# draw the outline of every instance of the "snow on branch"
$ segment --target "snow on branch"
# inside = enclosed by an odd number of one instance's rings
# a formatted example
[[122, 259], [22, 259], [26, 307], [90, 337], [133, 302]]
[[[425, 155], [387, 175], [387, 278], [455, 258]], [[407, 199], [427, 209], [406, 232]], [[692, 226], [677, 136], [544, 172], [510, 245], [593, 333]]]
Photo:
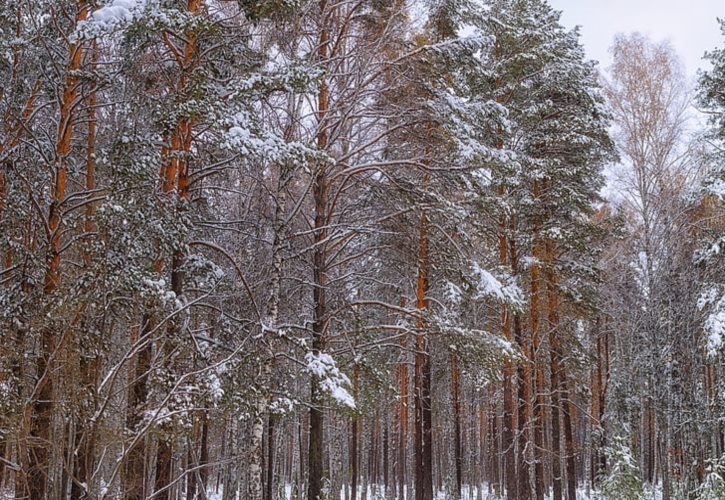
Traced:
[[117, 31], [126, 27], [141, 17], [147, 5], [145, 0], [112, 0], [107, 4], [92, 12], [86, 20], [79, 22], [74, 37], [77, 39], [89, 39], [97, 37]]
[[319, 378], [321, 388], [326, 392], [338, 403], [353, 409], [356, 407], [352, 396], [344, 386], [350, 386], [350, 381], [348, 377], [340, 371], [332, 357], [328, 354], [321, 352], [317, 354], [313, 352], [308, 352], [305, 357], [306, 367], [306, 371], [312, 375]]
[[473, 271], [478, 280], [475, 284], [477, 290], [476, 297], [477, 299], [489, 297], [514, 306], [522, 304], [524, 301], [522, 292], [515, 282], [513, 277], [508, 276], [500, 280], [487, 270], [483, 269], [474, 261], [472, 264]]
[[725, 287], [721, 286], [712, 286], [700, 295], [697, 306], [700, 310], [709, 309], [709, 310], [704, 322], [704, 329], [706, 336], [706, 347], [708, 355], [714, 357], [725, 343]]
[[239, 154], [243, 157], [252, 157], [271, 162], [282, 162], [287, 161], [299, 164], [306, 164], [311, 158], [320, 159], [323, 155], [299, 142], [287, 142], [282, 138], [266, 130], [258, 125], [252, 115], [247, 110], [240, 110], [226, 120], [227, 131], [222, 146]]

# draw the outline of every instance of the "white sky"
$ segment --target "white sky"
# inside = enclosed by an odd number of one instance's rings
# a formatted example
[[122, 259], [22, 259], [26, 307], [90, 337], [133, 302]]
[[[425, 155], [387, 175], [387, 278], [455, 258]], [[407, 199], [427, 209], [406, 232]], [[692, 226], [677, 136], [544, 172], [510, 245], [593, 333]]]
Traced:
[[550, 5], [556, 9], [562, 11], [561, 23], [570, 28], [579, 25], [582, 40], [589, 58], [599, 60], [601, 68], [606, 69], [610, 64], [610, 55], [608, 49], [616, 33], [626, 33], [638, 31], [648, 35], [655, 41], [669, 39], [683, 61], [687, 73], [690, 77], [694, 77], [698, 68], [705, 68], [708, 63], [701, 60], [705, 51], [723, 46], [725, 39], [721, 36], [717, 17], [725, 18], [725, 0], [549, 0]]

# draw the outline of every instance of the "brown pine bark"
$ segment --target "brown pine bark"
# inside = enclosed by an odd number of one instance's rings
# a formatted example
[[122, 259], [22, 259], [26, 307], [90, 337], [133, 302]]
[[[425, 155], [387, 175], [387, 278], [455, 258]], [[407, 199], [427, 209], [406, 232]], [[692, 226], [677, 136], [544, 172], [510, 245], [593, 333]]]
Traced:
[[[72, 476], [71, 497], [80, 499], [91, 493], [87, 491], [92, 473], [97, 435], [97, 426], [94, 422], [75, 430], [73, 472]], [[97, 95], [95, 89], [88, 94], [87, 101], [87, 128], [85, 189], [89, 197], [96, 186], [95, 179], [96, 120], [96, 109]], [[94, 393], [100, 373], [102, 357], [97, 356], [92, 359], [81, 357], [80, 363], [81, 384], [89, 395]], [[96, 229], [93, 218], [96, 212], [96, 203], [87, 203], [85, 209], [84, 232], [91, 235]], [[90, 48], [92, 69], [96, 67], [98, 55], [97, 43], [93, 41]], [[82, 255], [84, 266], [88, 267], [91, 263], [91, 254], [85, 250]], [[79, 312], [79, 321], [82, 325], [85, 320]], [[95, 400], [90, 407], [96, 408]]]
[[[172, 469], [173, 446], [171, 440], [168, 436], [161, 436], [158, 442], [156, 460], [155, 498], [162, 500], [168, 500], [170, 493], [169, 486], [172, 480]], [[179, 125], [180, 139], [171, 142], [178, 145], [179, 152], [183, 153], [183, 159], [174, 157], [170, 162], [171, 166], [168, 171], [176, 170], [176, 176], [178, 180], [176, 185], [179, 198], [184, 200], [188, 195], [188, 171], [189, 165], [188, 156], [191, 146], [191, 123], [184, 121]], [[171, 287], [176, 297], [181, 297], [183, 293], [183, 284], [184, 276], [181, 270], [185, 256], [181, 251], [177, 250], [172, 256], [171, 269]], [[174, 338], [178, 333], [178, 326], [173, 321], [169, 326], [168, 338], [164, 345], [167, 354], [171, 353]]]
[[591, 380], [591, 391], [592, 395], [591, 408], [591, 421], [592, 429], [598, 433], [593, 441], [593, 448], [591, 452], [591, 480], [592, 484], [596, 484], [604, 470], [602, 467], [602, 460], [604, 457], [602, 450], [604, 444], [602, 432], [603, 432], [602, 418], [603, 392], [603, 366], [604, 362], [602, 349], [601, 318], [597, 316], [596, 323], [596, 366], [592, 369]]
[[[76, 120], [75, 111], [80, 93], [80, 82], [75, 72], [79, 70], [83, 61], [84, 47], [78, 43], [71, 43], [69, 47], [69, 56], [63, 92], [60, 103], [58, 128], [55, 149], [54, 169], [52, 183], [52, 199], [48, 210], [47, 229], [49, 237], [43, 291], [45, 295], [53, 295], [60, 282], [62, 235], [62, 205], [66, 197], [68, 169], [67, 156], [71, 151], [73, 132]], [[53, 406], [54, 388], [52, 371], [54, 367], [53, 359], [57, 346], [56, 332], [47, 326], [41, 330], [40, 351], [37, 362], [37, 382], [30, 399], [31, 407], [26, 410], [26, 424], [29, 428], [30, 442], [27, 447], [28, 452], [26, 476], [27, 480], [27, 492], [31, 498], [43, 498], [50, 494], [47, 485], [50, 454], [53, 445], [51, 439], [51, 422]], [[88, 6], [81, 0], [76, 5], [76, 24], [88, 16]]]
[[171, 482], [172, 445], [169, 439], [159, 439], [156, 457], [156, 474], [154, 486], [154, 498], [158, 498], [162, 500], [168, 500], [170, 496], [169, 486]]
[[494, 400], [494, 388], [492, 385], [489, 390], [488, 407], [488, 418], [489, 426], [488, 430], [489, 452], [488, 454], [490, 462], [489, 479], [489, 493], [492, 489], [494, 494], [499, 495], [501, 488], [500, 478], [501, 448], [501, 442], [499, 434], [497, 409]]
[[530, 458], [532, 454], [530, 439], [531, 428], [530, 424], [531, 416], [531, 373], [530, 352], [530, 345], [527, 337], [524, 333], [521, 323], [521, 319], [518, 315], [514, 317], [514, 332], [524, 359], [519, 366], [518, 371], [519, 388], [518, 395], [518, 434], [517, 453], [518, 457], [517, 494], [518, 500], [527, 500], [531, 498], [530, 470]]
[[[135, 366], [132, 371], [133, 381], [129, 391], [126, 427], [133, 432], [137, 430], [148, 396], [147, 378], [151, 367], [152, 352], [150, 346], [140, 350], [135, 361]], [[127, 500], [142, 500], [147, 497], [145, 475], [146, 437], [141, 437], [131, 448], [127, 455], [123, 477], [123, 488]], [[152, 327], [150, 314], [146, 313], [141, 320], [140, 338], [146, 338]], [[131, 338], [132, 346], [139, 340], [139, 328], [135, 327], [132, 331]]]
[[[327, 238], [327, 226], [328, 222], [327, 205], [329, 183], [326, 163], [320, 163], [314, 183], [313, 194], [315, 205], [314, 230], [315, 249], [313, 256], [313, 294], [314, 310], [312, 352], [318, 354], [325, 348], [326, 317], [327, 313], [326, 294], [326, 285], [327, 257], [324, 243]], [[310, 383], [311, 397], [311, 405], [309, 413], [308, 500], [318, 500], [322, 494], [322, 485], [325, 475], [323, 455], [323, 397], [319, 379], [313, 376]], [[319, 150], [325, 150], [328, 142], [328, 136], [326, 128], [326, 120], [329, 103], [329, 91], [327, 83], [324, 79], [320, 84], [317, 106], [318, 121], [317, 143]], [[326, 0], [320, 0], [319, 9], [322, 19], [322, 26], [320, 30], [318, 46], [318, 60], [324, 64], [329, 58], [328, 47], [330, 37], [327, 25], [329, 15]]]
[[566, 453], [567, 496], [567, 500], [575, 500], [577, 479], [576, 470], [576, 457], [574, 439], [574, 431], [572, 419], [569, 384], [565, 363], [562, 358], [559, 363], [560, 373], [559, 381], [560, 393], [561, 414], [563, 418]]
[[482, 398], [477, 398], [478, 416], [478, 446], [476, 449], [476, 483], [481, 491], [483, 483], [487, 478], [489, 469], [488, 452], [487, 420], [486, 422], [486, 407]]
[[[430, 361], [428, 340], [424, 332], [425, 328], [424, 313], [428, 306], [428, 300], [426, 296], [429, 288], [429, 281], [428, 268], [429, 264], [427, 227], [428, 223], [427, 214], [423, 212], [420, 218], [418, 257], [418, 273], [416, 295], [416, 306], [418, 310], [416, 342], [414, 387], [415, 417], [415, 488], [416, 500], [432, 500], [433, 496], [432, 457], [432, 437], [431, 386]], [[423, 187], [430, 181], [427, 172], [423, 179]]]
[[[534, 481], [536, 500], [543, 500], [544, 494], [543, 454], [544, 446], [544, 417], [543, 413], [544, 405], [543, 397], [544, 375], [542, 365], [540, 361], [541, 355], [541, 345], [542, 335], [540, 329], [540, 267], [541, 253], [538, 222], [536, 222], [533, 231], [533, 248], [532, 252], [535, 262], [531, 265], [530, 288], [530, 312], [531, 338], [533, 349], [530, 359], [534, 369], [534, 419], [533, 423], [534, 445]], [[538, 199], [540, 195], [539, 181], [534, 181], [533, 192], [534, 199]]]
[[[401, 347], [401, 351], [403, 358], [399, 364], [400, 403], [398, 421], [398, 451], [397, 464], [398, 498], [405, 498], [407, 457], [407, 448], [408, 438], [407, 431], [409, 419], [408, 371], [407, 348], [407, 335], [403, 335], [400, 341]], [[401, 298], [401, 307], [405, 307], [405, 298]]]
[[[359, 473], [359, 453], [358, 449], [359, 437], [359, 415], [353, 415], [351, 424], [352, 430], [350, 454], [351, 472], [351, 495], [353, 499], [357, 499], [357, 492]], [[359, 373], [359, 367], [355, 365], [353, 373], [353, 394], [356, 399], [358, 395]]]
[[552, 500], [562, 500], [561, 448], [560, 421], [559, 409], [560, 405], [559, 398], [560, 372], [560, 348], [558, 336], [559, 314], [559, 308], [556, 275], [554, 268], [554, 246], [552, 241], [548, 239], [545, 244], [546, 262], [546, 277], [548, 312], [549, 347], [551, 380], [551, 414], [552, 448], [551, 452], [553, 493]]
[[[503, 369], [504, 408], [502, 436], [502, 446], [504, 450], [504, 468], [506, 495], [508, 500], [516, 500], [518, 497], [516, 457], [515, 450], [514, 434], [517, 417], [517, 411], [514, 401], [513, 380], [514, 370], [512, 361], [505, 361]], [[502, 266], [509, 266], [509, 259], [515, 274], [516, 258], [512, 253], [509, 258], [508, 240], [504, 233], [506, 225], [503, 220], [500, 225], [499, 248], [499, 261]], [[504, 338], [509, 342], [514, 343], [511, 327], [511, 319], [508, 307], [504, 305], [501, 312], [501, 321]], [[499, 194], [503, 195], [503, 188], [499, 188]]]
[[[529, 341], [523, 330], [521, 314], [516, 313], [513, 317], [513, 331], [514, 339], [521, 351], [523, 359], [519, 364], [517, 371], [518, 381], [518, 402], [514, 409], [518, 434], [515, 444], [516, 473], [516, 499], [521, 500], [529, 500], [531, 496], [530, 471], [531, 455], [530, 435], [531, 429], [530, 425], [531, 415], [531, 358]], [[513, 276], [517, 276], [519, 268], [517, 245], [515, 240], [511, 239], [509, 243], [510, 251], [510, 262]]]
[[[504, 468], [506, 495], [507, 500], [515, 500], [518, 498], [516, 453], [514, 436], [517, 417], [517, 410], [514, 398], [514, 391], [513, 384], [514, 370], [513, 363], [506, 361], [503, 370], [504, 379], [503, 384], [504, 393], [503, 408], [503, 413], [502, 446], [504, 454]], [[504, 320], [505, 327], [504, 332], [508, 331], [509, 338], [511, 335], [511, 320], [507, 316]]]
[[192, 432], [187, 444], [186, 471], [186, 500], [194, 500], [199, 488], [198, 471], [195, 470], [199, 465], [197, 458], [198, 446], [200, 442], [201, 424], [203, 412], [196, 416], [193, 416]]
[[[60, 283], [61, 243], [61, 205], [65, 199], [68, 171], [67, 156], [71, 151], [73, 132], [76, 120], [75, 111], [80, 93], [80, 82], [75, 73], [80, 69], [83, 60], [84, 48], [82, 44], [72, 43], [70, 47], [70, 53], [63, 93], [60, 105], [60, 116], [55, 151], [55, 159], [52, 194], [53, 198], [49, 207], [48, 219], [49, 247], [44, 284], [44, 294], [52, 294]], [[78, 2], [77, 9], [76, 24], [88, 16], [88, 6], [83, 2]]]
[[[189, 190], [189, 184], [191, 144], [193, 135], [193, 122], [186, 118], [181, 118], [170, 139], [169, 157], [164, 171], [163, 192], [167, 194], [172, 193], [175, 189], [180, 200], [187, 199]], [[172, 479], [172, 470], [173, 444], [168, 436], [162, 435], [158, 442], [156, 460], [155, 498], [166, 500], [170, 497], [170, 487]], [[186, 30], [183, 59], [177, 60], [179, 64], [180, 74], [176, 90], [179, 95], [185, 95], [187, 88], [187, 81], [196, 64], [197, 50], [197, 38], [195, 32], [191, 30]], [[171, 278], [172, 290], [178, 298], [183, 295], [183, 284], [184, 276], [181, 270], [185, 257], [182, 251], [178, 250], [173, 253], [171, 261]], [[178, 325], [172, 322], [169, 327], [168, 337], [165, 348], [170, 355], [174, 338], [178, 333]], [[187, 11], [194, 16], [200, 15], [202, 4], [201, 0], [187, 0]], [[175, 49], [171, 51], [176, 54]]]

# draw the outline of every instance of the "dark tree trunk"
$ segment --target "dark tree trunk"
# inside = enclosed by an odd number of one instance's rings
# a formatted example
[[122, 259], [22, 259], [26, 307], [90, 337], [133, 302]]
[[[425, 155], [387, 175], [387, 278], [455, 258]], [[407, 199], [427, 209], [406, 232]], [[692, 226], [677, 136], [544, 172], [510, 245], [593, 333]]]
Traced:
[[268, 453], [266, 466], [267, 470], [266, 472], [265, 493], [265, 500], [272, 500], [273, 497], [274, 485], [275, 449], [274, 442], [275, 438], [274, 434], [275, 430], [275, 418], [271, 413], [268, 417], [267, 430], [267, 437], [268, 441], [267, 448]]
[[[313, 255], [313, 293], [314, 313], [312, 351], [318, 356], [325, 346], [327, 305], [326, 300], [326, 289], [327, 257], [324, 243], [327, 238], [327, 226], [328, 222], [327, 203], [329, 187], [326, 163], [320, 163], [313, 187], [313, 195], [315, 203], [314, 233], [315, 247]], [[323, 482], [325, 475], [323, 450], [324, 440], [324, 429], [323, 394], [319, 379], [313, 375], [310, 382], [311, 404], [309, 415], [308, 491], [308, 500], [317, 500], [321, 498]], [[318, 100], [317, 146], [324, 151], [327, 147], [326, 117], [328, 108], [329, 94], [327, 82], [323, 80], [320, 85]], [[328, 19], [327, 0], [320, 0], [319, 7], [322, 23], [319, 36], [318, 53], [319, 61], [324, 65], [328, 59], [328, 46], [330, 37], [327, 25]]]
[[[126, 423], [126, 427], [132, 433], [138, 431], [137, 427], [141, 421], [141, 416], [148, 397], [147, 377], [151, 366], [152, 350], [150, 342], [146, 339], [147, 344], [139, 352], [137, 356], [129, 398]], [[124, 471], [124, 492], [128, 500], [142, 500], [147, 497], [145, 485], [145, 469], [146, 437], [141, 437], [129, 451], [126, 460]], [[151, 317], [147, 312], [142, 319], [140, 339], [145, 339], [151, 330]], [[139, 340], [138, 336], [132, 334], [132, 346]]]
[[[416, 500], [432, 500], [433, 485], [432, 468], [432, 441], [431, 382], [431, 372], [428, 340], [425, 334], [425, 323], [423, 317], [424, 312], [428, 305], [428, 300], [426, 296], [429, 287], [428, 266], [428, 255], [427, 214], [421, 213], [420, 226], [418, 256], [417, 300], [416, 305], [418, 312], [415, 363], [415, 389], [414, 393], [415, 405], [415, 488]], [[427, 185], [428, 179], [427, 173], [423, 180], [423, 185]]]
[[161, 500], [168, 500], [170, 497], [170, 488], [168, 487], [171, 483], [172, 446], [170, 441], [166, 439], [161, 439], [158, 443], [158, 448], [156, 458], [156, 475], [154, 487], [155, 494], [154, 498]]
[[553, 500], [562, 500], [561, 448], [560, 421], [559, 410], [560, 406], [559, 397], [560, 373], [560, 348], [558, 336], [558, 326], [559, 322], [558, 311], [558, 297], [556, 287], [556, 276], [553, 266], [554, 252], [553, 243], [547, 239], [546, 246], [546, 273], [548, 308], [549, 349], [551, 378], [551, 396], [552, 400], [551, 409], [552, 451], [551, 456], [552, 464]]
[[529, 361], [530, 357], [528, 340], [522, 330], [520, 315], [515, 315], [514, 320], [514, 326], [515, 334], [524, 358], [518, 369], [519, 390], [518, 395], [519, 400], [518, 407], [518, 441], [517, 446], [518, 464], [518, 485], [517, 492], [518, 500], [530, 500], [531, 494], [530, 473], [528, 459], [530, 455], [530, 429], [529, 425], [531, 410], [531, 398]]
[[560, 395], [561, 413], [563, 417], [566, 452], [567, 493], [568, 500], [576, 500], [576, 487], [577, 481], [573, 423], [571, 416], [567, 373], [564, 361], [560, 360], [560, 375], [559, 379], [560, 387]]
[[[351, 472], [351, 495], [353, 499], [357, 499], [357, 492], [359, 475], [359, 452], [358, 448], [359, 438], [359, 416], [356, 415], [352, 417], [351, 426], [352, 430], [350, 454]], [[354, 395], [357, 396], [359, 379], [358, 367], [354, 367], [353, 382], [353, 387]]]
[[460, 379], [460, 375], [457, 364], [457, 358], [455, 353], [451, 353], [451, 385], [453, 409], [454, 445], [454, 454], [456, 481], [456, 498], [460, 499], [462, 490], [462, 477], [463, 465], [462, 446], [461, 423]]

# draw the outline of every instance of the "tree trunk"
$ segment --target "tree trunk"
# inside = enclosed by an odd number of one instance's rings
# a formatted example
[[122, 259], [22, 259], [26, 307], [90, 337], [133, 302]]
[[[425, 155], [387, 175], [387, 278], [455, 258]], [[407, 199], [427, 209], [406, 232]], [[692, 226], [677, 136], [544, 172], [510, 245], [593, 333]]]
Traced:
[[[83, 56], [83, 45], [71, 42], [63, 93], [60, 104], [58, 129], [55, 147], [54, 172], [52, 183], [52, 199], [48, 211], [47, 228], [49, 235], [43, 290], [45, 295], [53, 295], [60, 282], [61, 251], [63, 229], [62, 225], [61, 204], [65, 201], [68, 171], [67, 156], [71, 151], [71, 143], [75, 122], [75, 109], [80, 93], [80, 83], [76, 73], [81, 67]], [[26, 473], [28, 494], [32, 498], [44, 498], [50, 494], [47, 483], [51, 456], [52, 443], [51, 430], [54, 392], [53, 359], [57, 346], [56, 332], [47, 326], [41, 330], [40, 350], [37, 362], [37, 381], [31, 397], [30, 407], [26, 409], [26, 425], [29, 429], [30, 441], [28, 446], [27, 469]], [[76, 25], [88, 16], [88, 7], [82, 0], [76, 4], [77, 11], [75, 21]]]
[[[513, 365], [512, 361], [505, 361], [503, 369], [503, 388], [504, 408], [502, 438], [502, 445], [505, 454], [504, 465], [506, 496], [508, 500], [518, 500], [516, 477], [517, 472], [514, 436], [514, 428], [517, 417], [513, 391]], [[502, 266], [508, 265], [510, 261], [513, 273], [516, 274], [516, 256], [512, 254], [515, 250], [514, 246], [509, 259], [508, 238], [503, 233], [506, 225], [503, 220], [500, 225], [499, 248], [499, 261]], [[514, 341], [511, 329], [511, 318], [509, 309], [504, 304], [501, 314], [501, 321], [504, 338], [510, 342]], [[503, 189], [499, 189], [499, 194], [503, 194]]]
[[[313, 257], [313, 293], [314, 313], [312, 351], [317, 356], [325, 347], [327, 305], [326, 300], [326, 287], [327, 257], [324, 243], [327, 238], [328, 215], [327, 210], [328, 186], [327, 164], [320, 162], [314, 184], [313, 193], [315, 204], [314, 233], [315, 247]], [[308, 467], [308, 500], [317, 500], [321, 498], [323, 481], [325, 476], [323, 453], [323, 421], [324, 415], [322, 407], [323, 396], [319, 378], [313, 376], [310, 383], [311, 397], [309, 416], [310, 421]], [[320, 84], [318, 99], [317, 145], [321, 151], [327, 148], [328, 137], [326, 127], [326, 119], [329, 103], [329, 92], [327, 83], [324, 79]], [[318, 58], [321, 64], [326, 64], [329, 57], [328, 48], [329, 41], [327, 0], [321, 0], [319, 4], [322, 26], [320, 30], [318, 48]]]
[[554, 251], [553, 242], [547, 239], [545, 244], [546, 258], [546, 273], [548, 308], [549, 349], [550, 361], [552, 397], [551, 414], [552, 444], [552, 457], [553, 495], [552, 500], [562, 500], [561, 453], [560, 418], [559, 414], [560, 356], [560, 347], [558, 338], [559, 314], [557, 283], [554, 267]]
[[560, 372], [559, 382], [560, 386], [560, 394], [561, 414], [563, 417], [566, 452], [567, 495], [568, 500], [576, 500], [576, 486], [577, 482], [573, 422], [572, 422], [569, 397], [568, 379], [564, 360], [562, 359], [559, 364]]
[[[95, 453], [96, 434], [97, 430], [95, 421], [86, 421], [82, 429], [75, 429], [74, 454], [71, 493], [71, 497], [79, 499], [91, 495], [89, 491]], [[95, 188], [96, 110], [97, 95], [95, 89], [89, 93], [87, 98], [88, 108], [88, 122], [86, 156], [86, 170], [85, 189], [87, 193], [91, 193]], [[81, 384], [85, 396], [95, 393], [101, 365], [100, 355], [89, 360], [81, 355], [79, 360], [81, 377]], [[96, 212], [96, 203], [88, 203], [85, 208], [84, 230], [87, 235], [93, 233], [96, 229], [93, 219]], [[98, 55], [97, 42], [93, 40], [91, 47], [91, 69], [95, 71]], [[91, 256], [89, 252], [83, 250], [83, 260], [85, 268], [91, 265]], [[93, 401], [88, 401], [90, 408], [94, 411], [97, 406], [94, 395]], [[85, 320], [81, 316], [79, 321], [83, 324]]]
[[[530, 357], [528, 340], [523, 332], [520, 313], [514, 313], [513, 318], [513, 336], [511, 336], [510, 318], [508, 329], [511, 340], [518, 344], [524, 357], [523, 361], [519, 365], [516, 374], [518, 378], [518, 404], [512, 403], [511, 432], [517, 431], [517, 436], [511, 445], [511, 468], [512, 478], [511, 491], [512, 497], [518, 500], [528, 500], [531, 495], [528, 454], [530, 454], [529, 433], [529, 424], [531, 412], [530, 403], [531, 399], [530, 386], [530, 368], [529, 361]], [[516, 242], [512, 237], [508, 242], [509, 259], [513, 277], [517, 276], [519, 271], [518, 264], [518, 254]]]
[[[405, 498], [407, 457], [407, 444], [408, 440], [407, 433], [409, 418], [408, 410], [409, 406], [408, 381], [407, 335], [403, 335], [400, 340], [401, 346], [401, 355], [403, 358], [399, 364], [400, 404], [399, 408], [398, 429], [398, 455], [397, 462], [398, 490], [398, 496], [401, 500]], [[405, 307], [405, 299], [401, 297], [401, 307]]]
[[[180, 118], [171, 137], [167, 166], [164, 170], [163, 192], [170, 195], [175, 189], [179, 200], [187, 199], [189, 190], [190, 158], [192, 151], [193, 121], [186, 117]], [[156, 476], [154, 490], [158, 499], [163, 500], [169, 499], [172, 476], [172, 461], [173, 443], [169, 437], [162, 434], [159, 439], [156, 460]], [[185, 34], [184, 54], [183, 61], [179, 64], [180, 74], [176, 89], [178, 94], [185, 95], [188, 77], [194, 70], [194, 61], [197, 56], [197, 40], [195, 31], [187, 30]], [[171, 278], [172, 290], [180, 300], [183, 295], [184, 274], [181, 270], [186, 257], [181, 250], [176, 250], [172, 257]], [[167, 355], [171, 355], [178, 331], [178, 325], [171, 321], [169, 326], [168, 337], [164, 343], [164, 349]], [[187, 11], [196, 18], [201, 12], [201, 0], [187, 0]], [[180, 211], [183, 205], [178, 204], [176, 209]]]
[[[543, 413], [544, 403], [543, 399], [544, 381], [543, 367], [540, 361], [541, 357], [541, 344], [539, 292], [540, 278], [541, 244], [539, 234], [539, 221], [534, 223], [533, 236], [533, 254], [534, 262], [531, 266], [530, 289], [530, 310], [531, 336], [533, 349], [530, 360], [534, 368], [534, 418], [533, 422], [534, 444], [533, 454], [534, 458], [535, 488], [536, 500], [543, 500], [544, 479], [543, 472], [543, 451], [544, 447], [543, 438]], [[539, 181], [534, 181], [533, 192], [534, 199], [539, 199], [540, 195]]]
[[274, 485], [275, 449], [275, 416], [271, 414], [268, 415], [267, 432], [267, 456], [266, 469], [267, 467], [265, 490], [265, 500], [272, 500], [273, 497]]
[[383, 434], [383, 483], [385, 491], [385, 496], [387, 499], [390, 491], [389, 476], [389, 466], [390, 468], [389, 460], [390, 446], [389, 427], [389, 423], [388, 419], [385, 419]]
[[[359, 453], [358, 449], [359, 437], [359, 415], [354, 415], [351, 424], [352, 430], [350, 456], [351, 468], [351, 495], [353, 499], [357, 499], [357, 493], [359, 473]], [[354, 397], [357, 397], [358, 393], [359, 374], [357, 365], [355, 366], [353, 374], [353, 385]]]
[[171, 467], [172, 461], [172, 443], [168, 438], [163, 438], [158, 440], [158, 447], [156, 457], [156, 474], [154, 486], [155, 498], [162, 500], [168, 500], [170, 497], [170, 488], [172, 473]]
[[[428, 305], [427, 293], [429, 288], [428, 265], [428, 256], [427, 215], [423, 212], [420, 218], [420, 224], [418, 258], [417, 299], [416, 306], [418, 310], [415, 362], [415, 389], [414, 393], [415, 407], [415, 488], [416, 500], [432, 500], [432, 436], [431, 389], [430, 361], [428, 340], [424, 332], [425, 326], [424, 315]], [[423, 179], [423, 187], [429, 182], [427, 172]]]
[[527, 337], [523, 331], [520, 315], [515, 315], [514, 320], [514, 327], [515, 335], [522, 353], [523, 359], [518, 369], [519, 388], [518, 393], [518, 440], [517, 447], [518, 461], [517, 465], [518, 471], [518, 477], [517, 494], [518, 500], [527, 500], [531, 498], [530, 468], [530, 458], [532, 453], [530, 443], [531, 388], [530, 383], [531, 379], [529, 343]]
[[[150, 342], [146, 337], [152, 329], [150, 316], [147, 312], [141, 320], [140, 339], [144, 339], [149, 344], [142, 348], [136, 356], [135, 366], [132, 373], [132, 382], [128, 397], [128, 406], [126, 422], [127, 429], [132, 432], [137, 431], [148, 395], [147, 377], [151, 366], [152, 352]], [[131, 448], [127, 454], [123, 480], [123, 487], [127, 500], [141, 500], [147, 497], [145, 485], [145, 467], [146, 437], [141, 437]], [[132, 345], [139, 341], [139, 330], [136, 326], [132, 331], [131, 340]]]
[[452, 352], [450, 356], [451, 372], [451, 394], [453, 406], [454, 453], [456, 489], [456, 499], [461, 499], [462, 485], [462, 474], [463, 464], [462, 447], [461, 424], [460, 378], [460, 374], [458, 369], [456, 352]]

